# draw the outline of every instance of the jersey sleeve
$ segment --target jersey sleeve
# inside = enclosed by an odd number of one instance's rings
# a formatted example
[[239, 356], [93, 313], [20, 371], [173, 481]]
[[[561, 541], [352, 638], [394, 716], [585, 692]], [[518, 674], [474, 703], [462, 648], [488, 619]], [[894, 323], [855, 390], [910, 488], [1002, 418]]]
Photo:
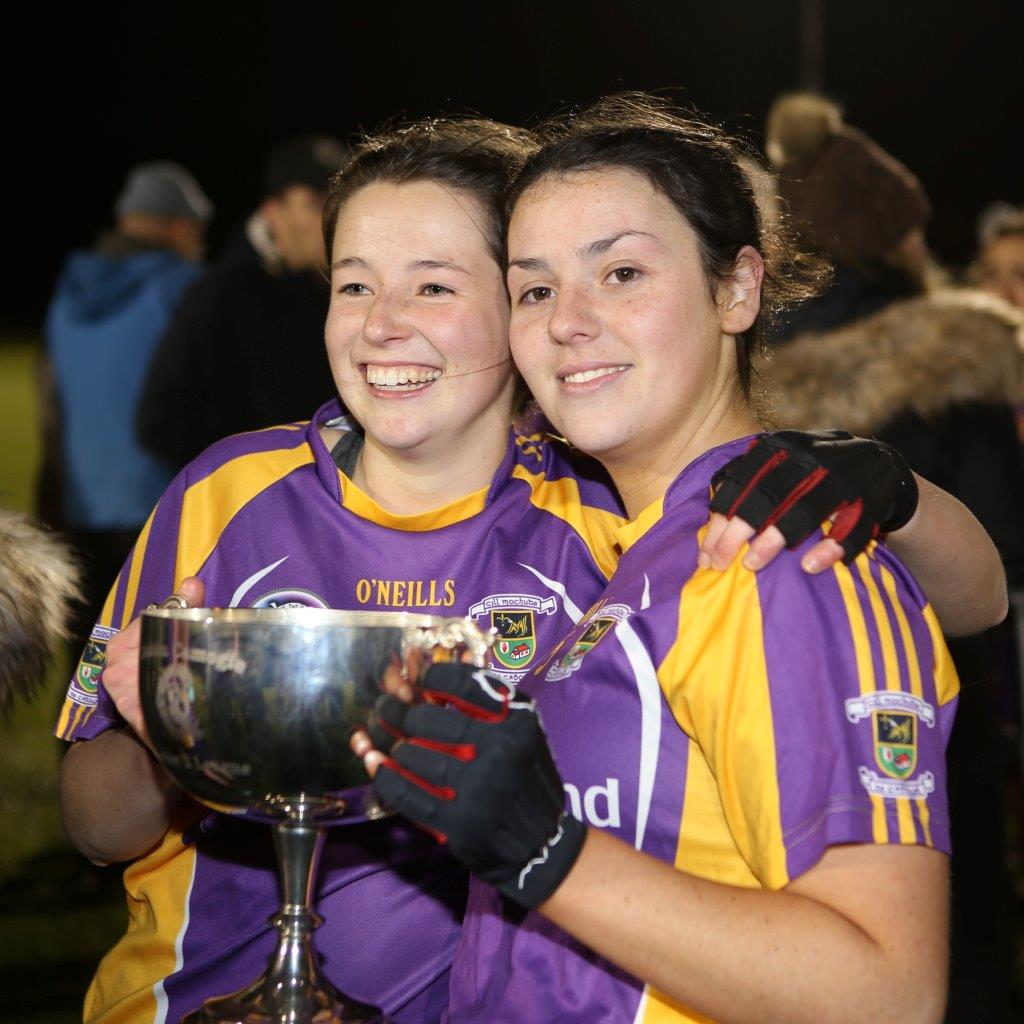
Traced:
[[829, 846], [840, 844], [918, 844], [950, 852], [944, 755], [955, 712], [958, 681], [936, 619], [912, 577], [886, 549], [879, 547], [848, 565], [812, 578], [799, 569], [800, 552], [789, 553], [756, 575], [737, 565], [714, 580], [699, 571], [684, 588], [680, 617], [704, 616], [688, 646], [688, 676], [680, 688], [679, 703], [715, 777], [725, 817], [740, 851], [762, 885], [777, 890], [815, 865]]
[[103, 669], [109, 640], [132, 621], [147, 605], [162, 602], [173, 592], [176, 583], [195, 569], [178, 574], [178, 550], [183, 496], [187, 488], [187, 470], [179, 474], [161, 498], [139, 535], [112, 587], [73, 673], [55, 728], [57, 737], [69, 741], [92, 739], [107, 729], [121, 725], [123, 721], [103, 685]]

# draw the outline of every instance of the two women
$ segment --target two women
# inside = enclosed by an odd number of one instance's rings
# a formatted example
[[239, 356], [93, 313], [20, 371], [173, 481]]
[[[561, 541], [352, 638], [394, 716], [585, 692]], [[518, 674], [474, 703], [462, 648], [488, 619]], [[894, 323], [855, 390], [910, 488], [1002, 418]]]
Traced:
[[[617, 561], [616, 538], [627, 517], [600, 473], [571, 464], [557, 444], [508, 431], [518, 394], [509, 355], [500, 196], [532, 144], [524, 134], [491, 122], [425, 123], [366, 143], [336, 182], [324, 214], [333, 290], [326, 335], [335, 384], [361, 429], [354, 432], [334, 402], [318, 412], [309, 426], [291, 425], [226, 440], [184, 469], [157, 507], [111, 593], [58, 724], [58, 734], [74, 742], [62, 770], [62, 807], [69, 834], [90, 857], [101, 862], [132, 859], [125, 876], [132, 916], [128, 933], [102, 964], [87, 999], [88, 1020], [171, 1019], [259, 974], [274, 939], [265, 919], [276, 907], [277, 884], [266, 829], [204, 812], [176, 790], [151, 757], [138, 707], [135, 618], [143, 607], [185, 584], [192, 599], [214, 606], [314, 605], [467, 614], [501, 631], [508, 613], [534, 631], [523, 655], [496, 653], [490, 668], [511, 685], [530, 670], [599, 598]], [[390, 820], [340, 830], [331, 836], [323, 857], [318, 902], [326, 923], [317, 938], [329, 978], [350, 996], [382, 1006], [400, 1021], [436, 1020], [448, 1000], [448, 969], [461, 915], [464, 873], [428, 836]], [[580, 801], [611, 817], [611, 786], [608, 798], [580, 793]], [[949, 602], [954, 613], [973, 615], [986, 601]], [[673, 385], [706, 409], [683, 375]]]

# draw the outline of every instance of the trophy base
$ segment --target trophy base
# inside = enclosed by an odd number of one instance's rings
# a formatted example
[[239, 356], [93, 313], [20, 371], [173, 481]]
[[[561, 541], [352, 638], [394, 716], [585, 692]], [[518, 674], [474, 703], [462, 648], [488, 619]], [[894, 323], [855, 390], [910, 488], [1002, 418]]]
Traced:
[[232, 995], [210, 999], [199, 1009], [182, 1018], [181, 1024], [389, 1024], [390, 1020], [377, 1008], [349, 999], [321, 978], [316, 988], [308, 985], [296, 988], [268, 985], [264, 979]]

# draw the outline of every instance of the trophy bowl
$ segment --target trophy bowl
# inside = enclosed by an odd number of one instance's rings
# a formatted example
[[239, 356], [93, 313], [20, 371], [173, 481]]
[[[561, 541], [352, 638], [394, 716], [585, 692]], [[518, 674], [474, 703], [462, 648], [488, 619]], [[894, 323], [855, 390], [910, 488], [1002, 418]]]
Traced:
[[219, 811], [253, 817], [272, 824], [281, 874], [282, 907], [272, 921], [278, 932], [278, 945], [265, 976], [238, 993], [212, 1000], [184, 1019], [191, 1024], [286, 1024], [336, 1024], [381, 1020], [380, 1011], [345, 997], [322, 976], [313, 950], [312, 933], [321, 922], [311, 907], [312, 886], [326, 825], [361, 822], [383, 816], [360, 759], [349, 748], [351, 732], [364, 725], [381, 691], [381, 677], [389, 665], [420, 672], [434, 662], [466, 658], [483, 666], [492, 639], [470, 620], [391, 612], [350, 612], [308, 608], [262, 609], [159, 608], [143, 612], [139, 675], [142, 709], [153, 747], [166, 772], [191, 796]]

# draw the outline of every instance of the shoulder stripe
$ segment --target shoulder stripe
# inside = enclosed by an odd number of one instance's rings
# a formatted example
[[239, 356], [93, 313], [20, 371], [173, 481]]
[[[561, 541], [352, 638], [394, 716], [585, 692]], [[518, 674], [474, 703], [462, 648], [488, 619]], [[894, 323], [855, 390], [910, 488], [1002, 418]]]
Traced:
[[132, 617], [135, 607], [139, 583], [145, 559], [146, 548], [155, 514], [155, 509], [148, 518], [134, 546], [127, 578], [127, 587], [121, 615], [120, 629], [126, 628]]
[[577, 533], [587, 546], [603, 575], [610, 579], [618, 563], [618, 554], [616, 548], [615, 531], [627, 522], [624, 518], [604, 510], [583, 503], [577, 481], [570, 476], [550, 481], [545, 475], [533, 473], [518, 463], [513, 469], [512, 476], [527, 483], [531, 490], [531, 504], [561, 519]]
[[937, 703], [942, 706], [954, 699], [959, 693], [960, 685], [957, 673], [936, 616], [931, 606], [927, 605], [922, 612], [932, 640], [935, 690]]
[[863, 611], [856, 590], [856, 585], [851, 569], [841, 562], [835, 565], [833, 569], [845, 607], [853, 645], [861, 695], [876, 691], [874, 668]]
[[[187, 489], [182, 502], [179, 539], [174, 578], [176, 586], [186, 576], [197, 572], [210, 556], [221, 534], [238, 512], [262, 492], [294, 471], [315, 461], [309, 445], [300, 445], [294, 448], [252, 453], [232, 460]], [[134, 600], [125, 602], [130, 609]]]
[[866, 592], [879, 642], [886, 689], [892, 691], [900, 691], [900, 676], [893, 633], [878, 587], [870, 569], [870, 558], [862, 554], [854, 561]]
[[884, 591], [888, 599], [889, 605], [896, 620], [902, 643], [909, 679], [910, 692], [915, 696], [923, 699], [923, 689], [917, 650], [907, 617], [898, 593], [894, 576], [884, 565], [878, 562], [878, 567], [881, 577]]

